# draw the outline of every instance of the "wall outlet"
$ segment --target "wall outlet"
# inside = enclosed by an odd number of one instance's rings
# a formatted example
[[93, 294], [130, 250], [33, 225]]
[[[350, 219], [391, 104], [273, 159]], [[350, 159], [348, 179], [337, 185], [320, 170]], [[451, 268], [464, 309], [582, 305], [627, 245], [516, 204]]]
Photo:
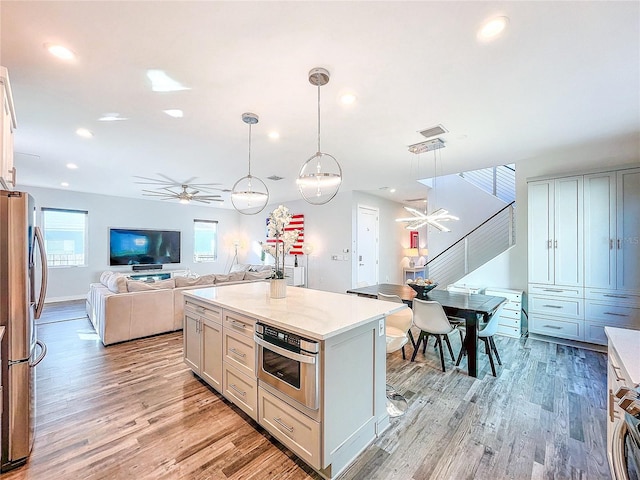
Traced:
[[379, 333], [378, 331], [379, 336], [384, 336], [385, 334], [385, 320], [386, 319], [382, 318], [379, 321], [379, 328], [378, 326]]

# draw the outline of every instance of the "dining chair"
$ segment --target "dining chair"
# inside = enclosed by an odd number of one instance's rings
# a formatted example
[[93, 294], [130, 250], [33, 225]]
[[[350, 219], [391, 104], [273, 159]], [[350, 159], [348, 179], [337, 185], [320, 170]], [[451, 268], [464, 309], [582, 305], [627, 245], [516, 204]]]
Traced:
[[427, 301], [414, 298], [413, 305], [414, 325], [421, 330], [411, 360], [414, 361], [420, 347], [421, 342], [423, 342], [423, 354], [426, 348], [428, 337], [431, 335], [436, 338], [436, 346], [439, 348], [442, 371], [446, 372], [442, 342], [443, 338], [447, 346], [453, 362], [455, 360], [448, 335], [458, 330], [449, 320], [442, 306], [437, 301]]
[[[413, 311], [409, 308], [405, 308], [398, 312], [387, 316], [385, 320], [386, 327], [385, 331], [386, 337], [386, 352], [389, 353], [402, 349], [402, 356], [406, 361], [405, 346], [410, 341], [415, 348], [415, 341], [410, 329], [413, 323]], [[402, 304], [404, 303], [398, 295], [389, 295], [378, 292], [378, 299]]]
[[[506, 302], [505, 302], [492, 314], [485, 326], [478, 333], [478, 338], [484, 342], [485, 352], [488, 355], [492, 373], [495, 378], [497, 376], [492, 352], [492, 349], [495, 354], [498, 365], [502, 365], [502, 363], [493, 337], [497, 332], [500, 315], [499, 314]], [[466, 355], [466, 350], [464, 340], [456, 363], [457, 367], [460, 363], [463, 356]]]
[[[385, 321], [386, 349], [386, 353], [389, 354], [402, 349], [402, 356], [406, 361], [405, 350], [405, 345], [410, 339], [413, 345], [414, 341], [410, 331], [413, 321], [413, 311], [409, 308], [405, 308], [400, 311], [386, 316]], [[408, 405], [406, 398], [401, 394], [390, 384], [386, 384], [386, 409], [389, 417], [393, 418], [401, 416], [406, 412]], [[398, 303], [404, 303], [398, 295], [386, 295], [378, 292], [378, 299]]]

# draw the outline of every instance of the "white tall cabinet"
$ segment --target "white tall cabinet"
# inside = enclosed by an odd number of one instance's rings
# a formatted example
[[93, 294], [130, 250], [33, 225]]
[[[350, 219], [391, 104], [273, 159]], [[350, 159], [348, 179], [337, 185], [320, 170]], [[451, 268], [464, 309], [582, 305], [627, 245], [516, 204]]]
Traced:
[[0, 188], [11, 189], [15, 188], [16, 182], [16, 171], [14, 166], [13, 145], [13, 133], [16, 127], [16, 120], [7, 68], [0, 66], [0, 94], [2, 101], [2, 114], [0, 120]]
[[640, 235], [640, 168], [631, 168], [590, 174], [532, 181], [528, 185], [529, 211], [528, 225], [529, 233], [529, 290], [530, 332], [606, 345], [605, 326], [640, 329], [640, 256], [638, 239]]

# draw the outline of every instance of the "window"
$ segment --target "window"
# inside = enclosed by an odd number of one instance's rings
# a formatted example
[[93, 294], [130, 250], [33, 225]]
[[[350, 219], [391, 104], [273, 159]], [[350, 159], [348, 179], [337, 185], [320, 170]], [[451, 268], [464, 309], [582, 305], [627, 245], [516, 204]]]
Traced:
[[217, 258], [217, 221], [205, 220], [196, 220], [194, 222], [194, 262], [214, 262]]
[[43, 228], [43, 233], [48, 266], [54, 267], [59, 266], [86, 266], [87, 211], [71, 210], [48, 208], [42, 208]]

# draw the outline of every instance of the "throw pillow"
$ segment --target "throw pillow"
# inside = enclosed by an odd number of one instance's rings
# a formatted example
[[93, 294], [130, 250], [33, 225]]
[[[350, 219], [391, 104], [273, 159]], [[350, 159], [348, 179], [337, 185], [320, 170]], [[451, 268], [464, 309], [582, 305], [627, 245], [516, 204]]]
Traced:
[[111, 291], [115, 293], [127, 293], [127, 278], [124, 274], [114, 273], [109, 277], [106, 287]]
[[158, 281], [150, 283], [145, 282], [136, 280], [129, 280], [126, 285], [128, 292], [134, 292], [154, 290], [169, 289], [173, 289], [175, 286], [175, 279], [168, 279], [166, 280]]
[[239, 272], [244, 272], [250, 269], [250, 265], [242, 264], [235, 264], [231, 266], [230, 273]]
[[230, 282], [230, 276], [228, 275], [220, 274], [216, 274], [215, 277], [215, 284]]
[[110, 277], [115, 273], [111, 271], [105, 271], [101, 274], [100, 279], [100, 284], [101, 282], [104, 286], [108, 286], [108, 282]]
[[239, 271], [235, 272], [230, 272], [228, 276], [230, 281], [234, 282], [243, 280], [245, 276], [246, 271]]

